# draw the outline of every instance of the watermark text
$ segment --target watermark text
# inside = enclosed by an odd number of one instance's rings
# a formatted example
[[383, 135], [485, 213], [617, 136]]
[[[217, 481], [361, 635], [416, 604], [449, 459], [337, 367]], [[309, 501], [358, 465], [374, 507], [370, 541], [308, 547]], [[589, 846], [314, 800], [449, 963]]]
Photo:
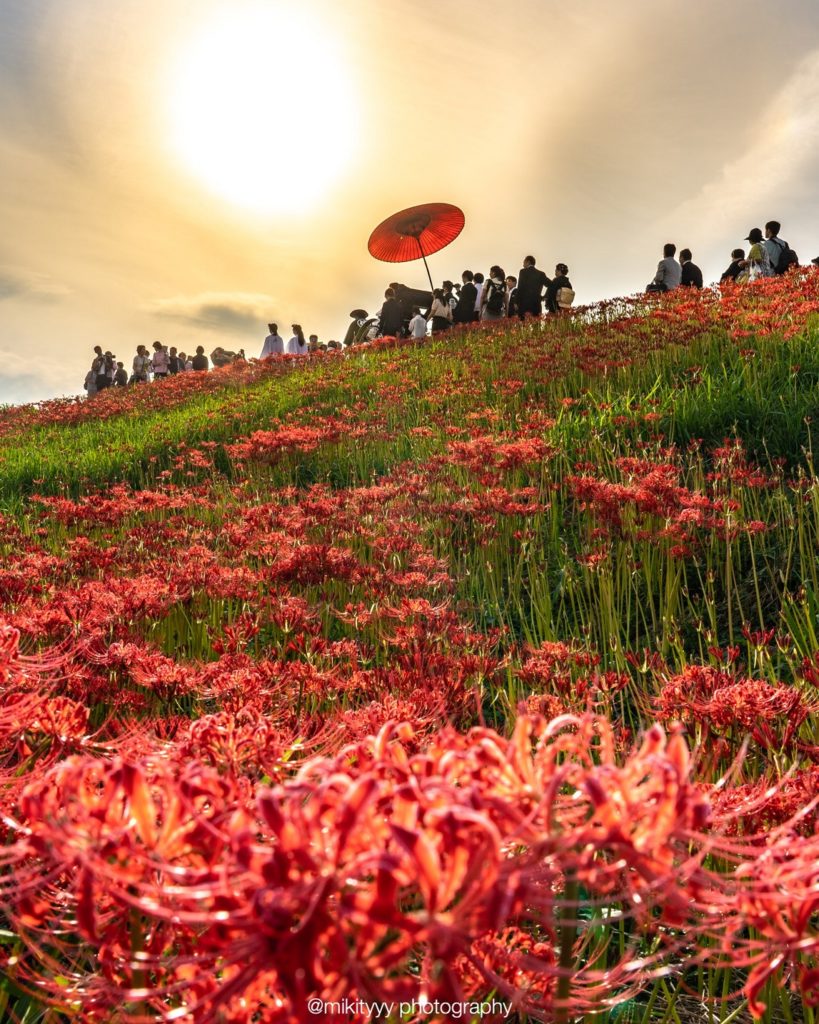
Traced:
[[437, 1017], [468, 1022], [487, 1016], [508, 1016], [511, 1012], [511, 1005], [496, 999], [481, 1001], [464, 1001], [418, 1000], [395, 1002], [366, 1001], [362, 999], [346, 997], [338, 1000], [325, 1000], [315, 997], [308, 1000], [308, 1011], [315, 1018], [346, 1016], [364, 1018], [374, 1021], [404, 1020], [408, 1018]]

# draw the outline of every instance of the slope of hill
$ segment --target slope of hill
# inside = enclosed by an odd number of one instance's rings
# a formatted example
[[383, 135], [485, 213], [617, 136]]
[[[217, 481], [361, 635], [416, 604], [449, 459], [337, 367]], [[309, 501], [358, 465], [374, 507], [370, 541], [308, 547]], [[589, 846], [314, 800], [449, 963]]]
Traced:
[[819, 521], [812, 438], [819, 405], [819, 272], [804, 271], [747, 288], [608, 303], [547, 323], [499, 324], [417, 344], [385, 341], [353, 354], [191, 375], [82, 402], [55, 402], [0, 413], [0, 801], [0, 1018], [12, 1020], [142, 1021], [485, 1020], [675, 1021], [706, 999], [714, 1021], [811, 1019], [818, 977], [816, 785], [819, 781]]

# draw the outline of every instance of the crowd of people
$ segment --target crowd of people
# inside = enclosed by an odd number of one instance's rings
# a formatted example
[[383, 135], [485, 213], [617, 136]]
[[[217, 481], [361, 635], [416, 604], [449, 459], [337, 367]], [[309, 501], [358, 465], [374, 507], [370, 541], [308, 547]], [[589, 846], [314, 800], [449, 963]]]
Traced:
[[153, 352], [149, 353], [145, 345], [139, 345], [132, 361], [131, 373], [126, 369], [123, 361], [117, 361], [116, 356], [110, 351], [103, 352], [100, 345], [95, 346], [92, 364], [85, 378], [84, 387], [89, 397], [110, 387], [123, 387], [134, 384], [146, 383], [152, 380], [161, 380], [178, 373], [190, 371], [208, 371], [210, 364], [203, 346], [197, 346], [195, 355], [191, 357], [173, 347], [168, 348], [156, 340], [153, 344]]
[[317, 334], [311, 334], [307, 340], [300, 324], [291, 324], [293, 334], [286, 344], [278, 332], [278, 325], [271, 322], [268, 326], [269, 334], [265, 339], [260, 358], [264, 359], [271, 356], [288, 354], [298, 356], [305, 356], [318, 351], [330, 351], [342, 348], [341, 344], [334, 340], [323, 343], [319, 342]]
[[378, 321], [380, 334], [423, 336], [430, 330], [433, 334], [445, 331], [456, 324], [503, 319], [509, 317], [541, 316], [545, 308], [548, 313], [557, 314], [571, 306], [574, 296], [566, 264], [557, 264], [553, 279], [537, 267], [535, 257], [527, 255], [518, 276], [507, 275], [498, 264], [491, 267], [488, 276], [468, 270], [463, 271], [459, 285], [445, 279], [440, 288], [433, 289], [428, 307], [422, 310], [421, 304], [409, 304], [411, 297], [401, 285], [394, 283], [386, 290]]
[[[747, 253], [742, 247], [731, 251], [731, 262], [720, 278], [720, 283], [731, 281], [739, 283], [750, 282], [760, 278], [784, 274], [790, 267], [798, 265], [798, 256], [779, 235], [781, 224], [773, 220], [766, 223], [764, 230], [754, 227], [744, 241], [751, 243]], [[691, 250], [687, 248], [680, 250], [679, 261], [676, 257], [676, 247], [672, 242], [664, 245], [663, 256], [658, 265], [656, 274], [645, 290], [649, 293], [658, 293], [672, 291], [679, 287], [703, 288], [703, 277], [701, 269], [694, 263]], [[819, 266], [819, 256], [811, 262]]]
[[[307, 356], [315, 352], [340, 350], [383, 336], [420, 338], [445, 332], [457, 324], [561, 314], [571, 308], [575, 296], [566, 263], [557, 263], [552, 278], [537, 266], [535, 256], [525, 256], [518, 276], [507, 275], [499, 265], [493, 265], [486, 276], [482, 272], [463, 271], [460, 284], [447, 280], [430, 291], [416, 290], [394, 281], [386, 290], [378, 315], [370, 317], [364, 309], [355, 309], [343, 343], [333, 340], [323, 343], [313, 333], [306, 339], [301, 324], [293, 323], [291, 337], [285, 342], [275, 322], [269, 324], [260, 359], [282, 355]], [[206, 371], [211, 367], [245, 359], [244, 350], [235, 353], [216, 347], [209, 358], [200, 344], [192, 357], [156, 340], [150, 353], [144, 345], [138, 346], [130, 372], [111, 352], [95, 346], [93, 362], [83, 385], [89, 396], [107, 388], [143, 383], [190, 371]], [[733, 249], [730, 264], [719, 281], [740, 283], [784, 273], [798, 262], [798, 256], [780, 236], [781, 224], [770, 220], [763, 229], [753, 228], [745, 239], [750, 247]], [[663, 293], [682, 287], [703, 288], [703, 275], [688, 247], [677, 252], [675, 243], [666, 243], [655, 276], [645, 289], [649, 293]], [[819, 256], [811, 261], [819, 267]]]
[[481, 272], [463, 271], [460, 284], [445, 279], [440, 287], [428, 292], [411, 289], [395, 281], [385, 291], [383, 303], [376, 317], [368, 317], [365, 310], [355, 310], [344, 342], [345, 347], [380, 336], [410, 337], [421, 338], [430, 333], [439, 334], [458, 324], [528, 316], [540, 317], [544, 313], [556, 315], [570, 308], [575, 296], [568, 274], [568, 267], [562, 263], [557, 264], [552, 279], [538, 267], [534, 256], [526, 256], [518, 276], [507, 275], [499, 265], [493, 265], [486, 276]]

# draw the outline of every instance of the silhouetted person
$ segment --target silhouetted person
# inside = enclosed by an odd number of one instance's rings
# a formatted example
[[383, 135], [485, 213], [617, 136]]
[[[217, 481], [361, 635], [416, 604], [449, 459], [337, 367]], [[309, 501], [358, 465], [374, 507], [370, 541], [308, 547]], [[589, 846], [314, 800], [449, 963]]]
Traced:
[[568, 309], [569, 305], [561, 305], [561, 295], [563, 288], [572, 291], [572, 286], [568, 276], [568, 266], [563, 263], [558, 263], [555, 268], [555, 275], [549, 283], [546, 293], [546, 306], [549, 313], [554, 314], [560, 313], [562, 309]]
[[482, 293], [481, 321], [499, 320], [506, 316], [506, 286], [504, 270], [495, 264], [490, 270], [490, 279], [485, 283]]
[[402, 328], [407, 324], [412, 315], [412, 306], [416, 303], [411, 296], [411, 290], [401, 283], [393, 282], [388, 285], [392, 291], [401, 311], [401, 320]]
[[197, 371], [208, 371], [209, 367], [208, 359], [203, 346], [199, 345], [196, 349], [196, 353], [191, 361], [192, 365], [192, 370]]
[[343, 340], [343, 347], [347, 348], [366, 340], [368, 330], [373, 326], [374, 318], [368, 318], [366, 311], [362, 309], [358, 309], [353, 312], [359, 315], [354, 317], [348, 327]]
[[722, 274], [720, 280], [721, 284], [731, 281], [735, 282], [743, 267], [743, 262], [745, 258], [745, 253], [743, 249], [739, 248], [732, 250], [731, 256], [732, 261], [727, 269]]
[[485, 283], [484, 275], [478, 271], [473, 277], [473, 283], [476, 289], [476, 293], [475, 308], [473, 312], [473, 321], [480, 320], [483, 298], [483, 290]]
[[210, 359], [211, 363], [214, 367], [221, 368], [231, 364], [236, 361], [237, 353], [231, 350], [227, 350], [220, 346], [216, 346], [210, 355]]
[[110, 353], [107, 352], [103, 355], [98, 355], [95, 360], [93, 366], [95, 373], [95, 380], [97, 392], [105, 389], [110, 386], [113, 377], [112, 366], [112, 358]]
[[433, 294], [433, 299], [430, 311], [432, 331], [435, 334], [448, 330], [452, 322], [452, 308], [446, 300], [446, 295], [443, 289], [434, 289]]
[[467, 270], [462, 273], [462, 284], [453, 314], [453, 322], [458, 323], [470, 323], [474, 316], [475, 305], [477, 297], [477, 290], [473, 282], [473, 275], [471, 271]]
[[128, 374], [124, 367], [123, 362], [119, 361], [116, 364], [116, 371], [114, 377], [114, 385], [120, 387], [126, 386], [128, 382]]
[[507, 298], [506, 296], [507, 314], [510, 317], [519, 316], [517, 278], [510, 274], [506, 279]]
[[683, 286], [694, 287], [701, 290], [703, 286], [703, 276], [700, 268], [692, 262], [692, 251], [686, 248], [680, 251], [680, 262], [682, 267], [680, 284]]
[[452, 313], [454, 322], [454, 311], [457, 304], [457, 297], [454, 292], [454, 282], [445, 279], [442, 284], [442, 289], [444, 298], [444, 302], [448, 305]]
[[97, 380], [99, 376], [104, 375], [105, 361], [101, 349], [98, 354], [95, 347], [95, 356], [92, 362], [91, 367], [89, 372], [93, 378], [93, 393], [96, 393], [98, 389]]
[[388, 288], [385, 292], [385, 301], [382, 306], [379, 316], [379, 331], [382, 336], [389, 336], [400, 337], [402, 333], [403, 317], [402, 307], [396, 298], [393, 288]]
[[542, 302], [544, 289], [549, 285], [549, 279], [545, 273], [536, 267], [536, 259], [532, 256], [527, 256], [524, 260], [524, 265], [518, 276], [517, 285], [517, 299], [518, 315], [522, 318], [527, 314], [540, 317], [542, 310]]
[[160, 341], [153, 342], [154, 353], [151, 360], [151, 364], [155, 380], [163, 379], [169, 375], [169, 355], [167, 351]]
[[139, 345], [132, 364], [132, 376], [131, 381], [134, 383], [144, 383], [148, 381], [148, 374], [150, 367], [150, 359], [145, 345]]

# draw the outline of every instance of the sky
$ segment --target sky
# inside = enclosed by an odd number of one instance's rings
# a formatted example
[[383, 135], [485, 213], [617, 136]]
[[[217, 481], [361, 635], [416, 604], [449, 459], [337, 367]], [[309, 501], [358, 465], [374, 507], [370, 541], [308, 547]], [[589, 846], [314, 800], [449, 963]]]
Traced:
[[424, 202], [453, 202], [465, 211], [466, 227], [453, 244], [429, 259], [435, 283], [496, 264], [515, 274], [530, 252], [549, 274], [557, 261], [568, 263], [578, 304], [644, 289], [668, 240], [691, 248], [708, 281], [717, 279], [750, 228], [775, 218], [804, 263], [819, 253], [819, 3], [815, 0], [693, 0], [672, 6], [641, 0], [583, 0], [569, 7], [558, 0], [456, 3], [452, 0], [26, 0], [0, 0], [0, 405], [79, 393], [96, 343], [129, 364], [138, 343], [236, 348], [258, 356], [271, 319], [286, 338], [294, 321], [324, 340], [343, 337], [354, 306], [376, 311], [390, 280], [425, 287], [424, 265], [377, 263], [366, 250], [369, 233], [389, 213]]

